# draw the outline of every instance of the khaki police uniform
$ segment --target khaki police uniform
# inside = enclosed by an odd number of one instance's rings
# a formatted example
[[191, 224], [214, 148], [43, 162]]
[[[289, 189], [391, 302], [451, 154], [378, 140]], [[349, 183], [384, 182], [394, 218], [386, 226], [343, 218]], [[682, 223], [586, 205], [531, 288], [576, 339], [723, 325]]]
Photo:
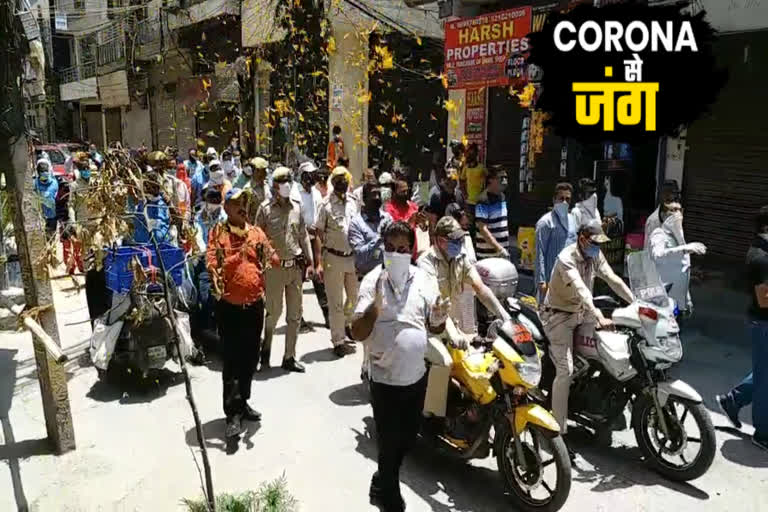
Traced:
[[242, 189], [249, 191], [249, 198], [246, 207], [246, 214], [249, 223], [256, 224], [256, 218], [260, 207], [267, 199], [271, 199], [271, 195], [266, 184], [260, 185], [255, 185], [252, 179]]
[[552, 392], [552, 407], [553, 413], [560, 426], [561, 433], [566, 433], [567, 429], [568, 401], [571, 378], [573, 371], [573, 350], [574, 336], [593, 339], [597, 319], [603, 315], [594, 305], [592, 293], [595, 276], [600, 277], [624, 300], [632, 303], [633, 297], [631, 292], [623, 281], [615, 274], [602, 253], [595, 259], [585, 259], [576, 243], [568, 246], [560, 252], [553, 268], [541, 315], [544, 330], [550, 342], [549, 354], [556, 371]]
[[[461, 295], [466, 288], [472, 289], [471, 273], [473, 266], [463, 252], [456, 258], [450, 261], [446, 260], [437, 248], [433, 246], [419, 258], [417, 265], [437, 282], [441, 297], [451, 301], [451, 310], [446, 326], [446, 333], [449, 337], [461, 334], [455, 326], [460, 315]], [[447, 396], [452, 364], [451, 356], [442, 340], [434, 336], [430, 336], [427, 349], [426, 358], [432, 365], [429, 375], [424, 406], [424, 412], [435, 416], [442, 417], [446, 416]]]
[[282, 312], [283, 296], [285, 294], [287, 328], [284, 360], [296, 358], [296, 345], [302, 312], [302, 288], [304, 265], [312, 265], [312, 260], [308, 237], [299, 202], [289, 198], [281, 199], [274, 197], [261, 205], [256, 216], [256, 223], [265, 233], [280, 259], [280, 266], [274, 266], [266, 271], [266, 311], [264, 340], [262, 353], [268, 355], [271, 350], [272, 339], [276, 323]]
[[[316, 233], [321, 239], [323, 246], [322, 260], [325, 285], [328, 301], [331, 340], [334, 347], [345, 343], [345, 311], [351, 312], [358, 293], [358, 282], [356, 273], [354, 253], [348, 239], [349, 226], [353, 217], [358, 213], [357, 203], [351, 194], [346, 194], [343, 200], [334, 193], [330, 192], [320, 205], [315, 223]], [[346, 290], [346, 305], [343, 297]]]

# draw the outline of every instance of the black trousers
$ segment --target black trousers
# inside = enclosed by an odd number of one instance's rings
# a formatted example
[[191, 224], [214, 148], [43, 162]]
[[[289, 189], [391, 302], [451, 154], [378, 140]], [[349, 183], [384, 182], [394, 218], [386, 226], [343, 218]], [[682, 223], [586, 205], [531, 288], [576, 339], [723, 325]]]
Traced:
[[312, 279], [313, 286], [318, 302], [323, 314], [326, 326], [329, 326], [328, 307], [328, 301], [325, 289], [324, 283], [316, 279]]
[[96, 318], [100, 317], [111, 308], [112, 298], [112, 292], [106, 286], [106, 275], [103, 268], [99, 270], [92, 269], [87, 271], [85, 277], [85, 285], [86, 297], [92, 326]]
[[223, 363], [222, 375], [223, 383], [223, 409], [227, 418], [243, 413], [247, 401], [251, 395], [251, 387], [253, 375], [256, 368], [261, 340], [261, 335], [264, 319], [264, 301], [260, 300], [255, 303], [244, 306], [233, 305], [221, 299], [216, 305], [217, 322], [221, 343], [221, 352]]
[[371, 386], [373, 411], [377, 434], [378, 458], [378, 485], [381, 491], [385, 511], [402, 511], [399, 482], [399, 473], [404, 457], [414, 444], [421, 425], [427, 382], [427, 373], [417, 382], [408, 386], [394, 386], [373, 382]]

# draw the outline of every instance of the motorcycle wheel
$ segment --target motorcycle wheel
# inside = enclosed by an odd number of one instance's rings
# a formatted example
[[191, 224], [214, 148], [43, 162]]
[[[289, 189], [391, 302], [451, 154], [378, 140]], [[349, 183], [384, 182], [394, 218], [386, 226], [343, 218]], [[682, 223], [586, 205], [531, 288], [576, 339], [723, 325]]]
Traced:
[[[704, 405], [671, 395], [663, 409], [667, 425], [670, 430], [670, 436], [666, 437], [657, 422], [657, 409], [651, 396], [645, 393], [633, 407], [633, 426], [638, 445], [648, 464], [655, 470], [670, 480], [679, 481], [689, 481], [702, 476], [712, 464], [716, 450], [715, 431], [710, 417]], [[698, 435], [689, 435], [686, 423], [689, 413], [698, 429]], [[700, 448], [696, 454], [688, 460], [686, 456], [686, 447], [699, 444]], [[671, 459], [679, 460], [681, 464], [676, 463]]]
[[[528, 425], [521, 435], [520, 440], [526, 463], [526, 468], [521, 467], [517, 460], [515, 439], [510, 426], [505, 423], [496, 427], [494, 446], [499, 471], [505, 488], [516, 509], [525, 512], [555, 512], [561, 508], [569, 495], [571, 484], [571, 462], [562, 437], [538, 426]], [[555, 476], [554, 486], [546, 481], [545, 476]], [[548, 466], [553, 465], [552, 471], [547, 471]]]

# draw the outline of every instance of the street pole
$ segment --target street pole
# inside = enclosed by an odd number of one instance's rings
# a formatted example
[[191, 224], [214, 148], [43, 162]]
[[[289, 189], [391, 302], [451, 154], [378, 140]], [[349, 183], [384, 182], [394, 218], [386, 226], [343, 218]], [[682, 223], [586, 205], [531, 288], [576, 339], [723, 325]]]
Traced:
[[[24, 286], [27, 309], [43, 306], [38, 317], [38, 322], [54, 342], [60, 346], [59, 335], [48, 272], [43, 256], [46, 252], [46, 239], [39, 208], [39, 202], [34, 186], [33, 168], [29, 163], [31, 149], [28, 144], [24, 123], [23, 97], [20, 85], [21, 81], [24, 52], [28, 45], [19, 17], [15, 15], [16, 7], [14, 0], [0, 0], [0, 33], [5, 34], [0, 40], [0, 54], [4, 56], [0, 64], [0, 168], [5, 174], [8, 191], [14, 203], [14, 229]], [[66, 373], [63, 367], [51, 358], [41, 342], [34, 340], [34, 349], [41, 392], [47, 433], [55, 453], [59, 454], [75, 449], [75, 440], [68, 395]]]

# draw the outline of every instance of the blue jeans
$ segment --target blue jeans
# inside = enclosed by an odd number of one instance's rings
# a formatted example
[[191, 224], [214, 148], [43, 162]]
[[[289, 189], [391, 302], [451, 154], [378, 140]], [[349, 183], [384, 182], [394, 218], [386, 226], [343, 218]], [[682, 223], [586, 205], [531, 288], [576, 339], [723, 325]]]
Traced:
[[739, 408], [752, 404], [753, 424], [755, 431], [755, 437], [763, 439], [768, 438], [768, 321], [750, 321], [749, 325], [752, 341], [752, 363], [753, 369], [731, 393], [735, 403]]
[[215, 299], [212, 294], [209, 275], [205, 263], [205, 258], [201, 258], [195, 266], [193, 276], [194, 283], [197, 290], [197, 310], [193, 317], [192, 326], [193, 334], [197, 335], [203, 330], [216, 330], [215, 311]]

